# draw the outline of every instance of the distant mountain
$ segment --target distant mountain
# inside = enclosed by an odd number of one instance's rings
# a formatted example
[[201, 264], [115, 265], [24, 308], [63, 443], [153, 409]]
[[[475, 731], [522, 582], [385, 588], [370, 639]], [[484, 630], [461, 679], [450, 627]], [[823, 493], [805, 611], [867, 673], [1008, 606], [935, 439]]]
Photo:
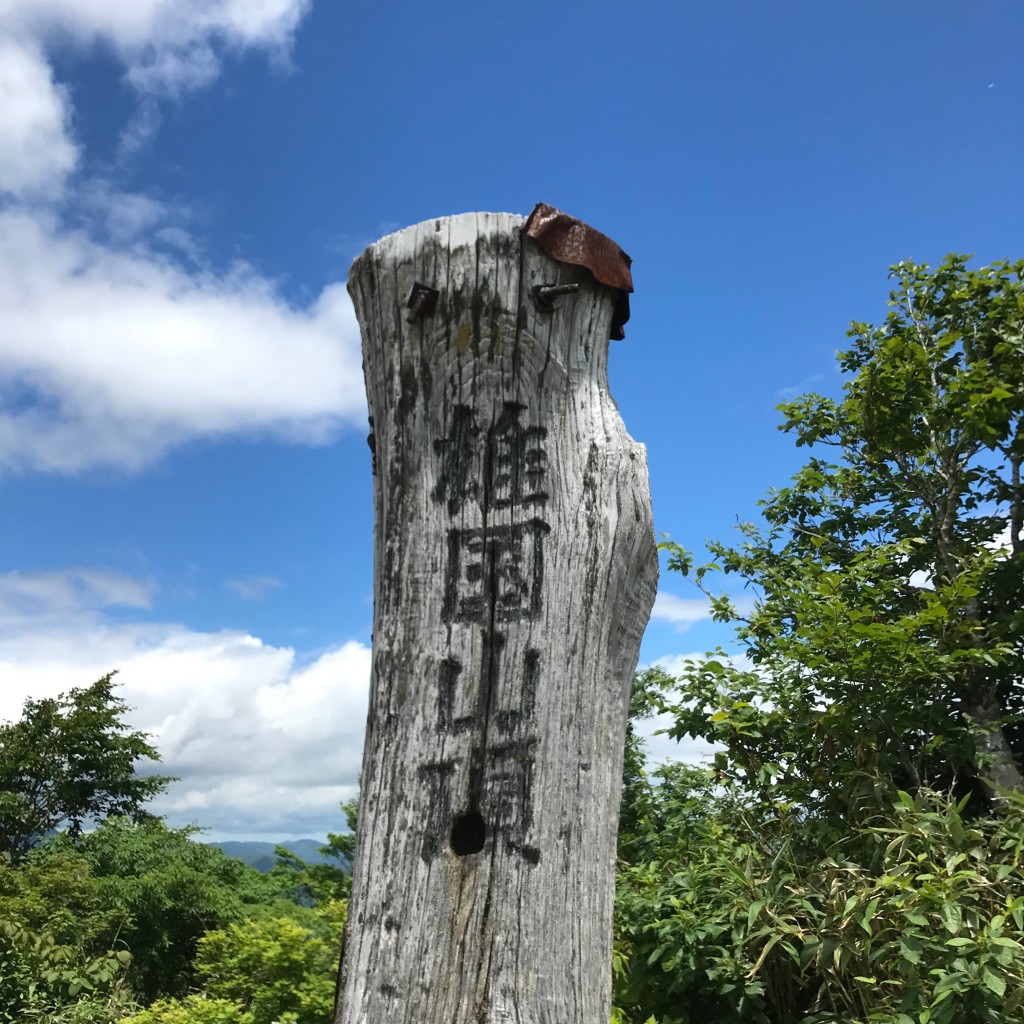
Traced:
[[328, 860], [318, 850], [324, 844], [320, 841], [311, 839], [301, 839], [279, 844], [257, 841], [230, 841], [206, 844], [224, 851], [226, 855], [238, 859], [264, 873], [273, 867], [275, 846], [280, 845], [310, 864], [323, 863]]

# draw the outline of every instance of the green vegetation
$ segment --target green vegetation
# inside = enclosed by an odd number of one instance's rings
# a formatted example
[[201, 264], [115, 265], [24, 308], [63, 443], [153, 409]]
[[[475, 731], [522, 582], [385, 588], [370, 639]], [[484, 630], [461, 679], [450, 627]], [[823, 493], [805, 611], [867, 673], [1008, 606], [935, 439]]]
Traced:
[[159, 760], [159, 755], [141, 732], [130, 731], [120, 719], [126, 709], [123, 701], [113, 694], [113, 672], [86, 689], [75, 689], [54, 699], [26, 701], [20, 721], [0, 725], [0, 854], [17, 863], [39, 838], [64, 825], [71, 836], [79, 836], [88, 820], [111, 815], [126, 816], [136, 820], [147, 817], [142, 804], [164, 789], [171, 779], [157, 775], [141, 776], [135, 770], [139, 759]]
[[[767, 496], [761, 526], [743, 525], [738, 545], [712, 544], [713, 562], [701, 566], [679, 545], [665, 542], [670, 568], [691, 578], [713, 603], [715, 618], [734, 624], [740, 656], [715, 651], [674, 678], [655, 667], [637, 675], [623, 777], [614, 958], [615, 1022], [630, 1024], [1013, 1024], [1024, 1016], [1024, 550], [1024, 428], [1024, 262], [971, 271], [963, 258], [950, 257], [938, 268], [897, 265], [889, 314], [880, 327], [855, 322], [839, 364], [847, 380], [840, 402], [813, 394], [783, 405], [784, 427], [810, 455], [790, 485]], [[353, 848], [352, 832], [330, 836], [319, 865], [279, 848], [272, 871], [261, 873], [147, 814], [143, 804], [169, 780], [136, 774], [137, 764], [159, 759], [144, 735], [130, 731], [110, 676], [51, 701], [28, 701], [20, 722], [0, 726], [0, 1021], [93, 1024], [329, 1024]], [[719, 753], [707, 768], [675, 763], [649, 774], [636, 724], [655, 714], [666, 716], [669, 734], [713, 741]], [[747, 614], [712, 584], [723, 575], [741, 580], [753, 598]], [[354, 827], [356, 804], [343, 810]]]
[[327, 1024], [332, 1018], [336, 973], [344, 915], [343, 904], [327, 904], [301, 923], [293, 915], [246, 921], [208, 932], [198, 943], [196, 966], [202, 982], [202, 995], [159, 1001], [127, 1019], [126, 1024], [175, 1024], [195, 1021], [224, 1024]]
[[[1024, 263], [970, 271], [964, 259], [950, 256], [937, 270], [905, 264], [894, 267], [890, 314], [880, 327], [855, 322], [839, 365], [848, 377], [841, 402], [812, 394], [782, 406], [784, 426], [811, 455], [791, 484], [763, 501], [764, 526], [743, 525], [741, 545], [711, 544], [714, 562], [699, 567], [681, 546], [666, 542], [670, 568], [693, 577], [722, 621], [733, 622], [745, 659], [727, 658], [722, 651], [692, 664], [678, 681], [650, 672], [638, 681], [634, 710], [668, 714], [671, 735], [701, 737], [720, 746], [711, 769], [671, 765], [648, 780], [627, 776], [621, 840], [616, 958], [616, 996], [620, 1021], [791, 1024], [1007, 1024], [1021, 1019], [1024, 1002], [1024, 805], [1022, 708], [1024, 655], [1024, 492], [1020, 473], [1024, 450]], [[709, 583], [720, 573], [739, 576], [755, 599], [746, 616]]]
[[[21, 719], [0, 729], [0, 1024], [105, 1024], [128, 1019], [143, 1024], [194, 1022], [213, 1024], [321, 1024], [330, 1020], [347, 882], [345, 872], [331, 863], [305, 865], [289, 853], [267, 874], [194, 840], [195, 829], [173, 829], [144, 810], [143, 802], [166, 786], [168, 778], [134, 774], [137, 761], [159, 759], [143, 734], [128, 730], [122, 719], [128, 708], [113, 692], [111, 675], [50, 701], [27, 701]], [[322, 852], [327, 860], [350, 852], [348, 836], [333, 836]]]

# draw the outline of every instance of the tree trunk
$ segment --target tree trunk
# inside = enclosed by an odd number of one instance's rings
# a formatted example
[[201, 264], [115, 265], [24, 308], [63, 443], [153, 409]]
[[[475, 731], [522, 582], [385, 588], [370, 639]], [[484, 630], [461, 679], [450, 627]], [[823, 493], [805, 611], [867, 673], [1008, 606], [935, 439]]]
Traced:
[[981, 780], [995, 784], [986, 788], [988, 796], [996, 806], [1006, 803], [1006, 790], [1024, 793], [1024, 778], [1017, 764], [1003, 727], [1005, 712], [999, 699], [997, 683], [982, 679], [971, 691], [965, 702], [965, 708], [977, 729], [975, 736], [975, 745]]
[[[347, 1024], [608, 1024], [616, 829], [629, 689], [656, 586], [657, 567], [644, 448], [629, 438], [607, 389], [607, 339], [618, 292], [597, 282], [587, 269], [548, 258], [512, 214], [469, 214], [412, 226], [372, 245], [354, 264], [348, 282], [362, 330], [375, 476], [375, 604], [372, 688], [363, 765], [355, 861], [336, 1022]], [[577, 284], [578, 291], [538, 303], [536, 285]]]

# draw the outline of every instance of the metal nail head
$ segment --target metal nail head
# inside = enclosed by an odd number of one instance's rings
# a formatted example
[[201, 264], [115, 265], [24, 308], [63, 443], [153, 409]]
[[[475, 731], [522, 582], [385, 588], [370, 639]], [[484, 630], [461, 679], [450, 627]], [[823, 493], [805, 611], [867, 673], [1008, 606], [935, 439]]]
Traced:
[[547, 311], [554, 309], [554, 299], [560, 296], [577, 293], [579, 289], [579, 283], [568, 283], [557, 285], [543, 285], [535, 286], [533, 290], [535, 302], [540, 309]]
[[416, 282], [413, 287], [407, 303], [408, 313], [406, 319], [409, 324], [415, 323], [421, 316], [432, 314], [436, 306], [439, 295], [438, 290]]

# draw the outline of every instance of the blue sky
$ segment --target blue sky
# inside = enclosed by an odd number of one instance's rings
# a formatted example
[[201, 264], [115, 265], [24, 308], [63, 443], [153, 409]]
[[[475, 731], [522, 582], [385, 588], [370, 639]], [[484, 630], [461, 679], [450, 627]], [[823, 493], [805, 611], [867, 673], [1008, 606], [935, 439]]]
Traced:
[[[883, 317], [887, 266], [902, 259], [936, 262], [948, 251], [975, 252], [979, 264], [1023, 255], [1024, 7], [1016, 0], [861, 2], [735, 2], [352, 4], [314, 0], [0, 0], [0, 685], [0, 717], [16, 717], [24, 698], [59, 692], [117, 667], [138, 726], [152, 730], [177, 783], [159, 807], [174, 825], [196, 820], [215, 837], [320, 835], [339, 824], [337, 802], [354, 791], [365, 710], [372, 608], [372, 498], [357, 331], [343, 283], [352, 258], [380, 235], [427, 218], [478, 209], [527, 213], [538, 200], [558, 206], [612, 236], [634, 259], [633, 317], [611, 356], [611, 387], [630, 433], [648, 446], [656, 528], [692, 548], [756, 515], [756, 500], [796, 469], [801, 455], [777, 429], [777, 403], [805, 390], [838, 391], [834, 356], [849, 320]], [[684, 580], [665, 577], [641, 658], [670, 660], [728, 640]]]

